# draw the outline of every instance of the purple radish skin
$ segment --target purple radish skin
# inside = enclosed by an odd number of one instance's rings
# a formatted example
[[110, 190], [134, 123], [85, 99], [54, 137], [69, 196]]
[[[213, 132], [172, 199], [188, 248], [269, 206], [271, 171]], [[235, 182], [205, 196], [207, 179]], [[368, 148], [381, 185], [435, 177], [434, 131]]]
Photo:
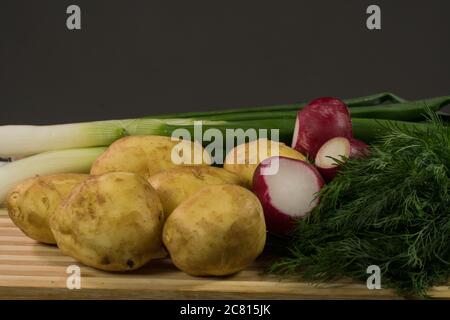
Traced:
[[[253, 189], [262, 204], [266, 221], [267, 230], [272, 233], [284, 237], [288, 237], [294, 229], [296, 220], [307, 216], [312, 209], [318, 204], [319, 200], [316, 195], [325, 183], [319, 172], [314, 166], [304, 161], [283, 157], [271, 157], [261, 162], [258, 166], [254, 174], [253, 181]], [[270, 175], [266, 173], [268, 169], [278, 166], [278, 169], [275, 174]]]
[[365, 157], [370, 155], [370, 149], [368, 145], [362, 141], [351, 137], [350, 142], [351, 148], [350, 157], [351, 159], [356, 158], [360, 158]]
[[315, 164], [322, 176], [327, 181], [331, 181], [336, 175], [340, 169], [340, 165], [336, 163], [334, 159], [342, 160], [347, 159], [360, 158], [369, 155], [369, 147], [362, 141], [351, 138], [350, 139], [343, 137], [336, 137], [327, 141], [319, 150], [315, 159]]
[[353, 134], [350, 114], [348, 108], [344, 102], [336, 98], [324, 97], [312, 101], [303, 109], [298, 112], [295, 125], [292, 147], [298, 151], [309, 156], [313, 160], [321, 146], [327, 141], [332, 138], [342, 136], [340, 137], [352, 138]]

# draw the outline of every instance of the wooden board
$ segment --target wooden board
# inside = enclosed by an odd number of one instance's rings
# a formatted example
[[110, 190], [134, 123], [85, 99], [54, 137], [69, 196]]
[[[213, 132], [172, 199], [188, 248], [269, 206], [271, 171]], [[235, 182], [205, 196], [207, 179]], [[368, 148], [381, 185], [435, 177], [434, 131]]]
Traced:
[[[368, 290], [364, 283], [354, 283], [347, 281], [317, 286], [289, 279], [283, 279], [263, 273], [264, 258], [260, 259], [247, 269], [233, 276], [222, 278], [189, 276], [178, 270], [172, 265], [169, 259], [154, 261], [141, 269], [133, 272], [122, 274], [104, 272], [85, 266], [71, 258], [63, 255], [56, 247], [40, 244], [26, 237], [10, 220], [5, 210], [0, 208], [0, 299], [399, 299], [391, 290]], [[66, 271], [69, 265], [78, 265], [81, 270], [81, 289], [70, 290], [66, 286], [68, 275]], [[435, 287], [430, 293], [431, 297], [450, 298], [449, 287]]]

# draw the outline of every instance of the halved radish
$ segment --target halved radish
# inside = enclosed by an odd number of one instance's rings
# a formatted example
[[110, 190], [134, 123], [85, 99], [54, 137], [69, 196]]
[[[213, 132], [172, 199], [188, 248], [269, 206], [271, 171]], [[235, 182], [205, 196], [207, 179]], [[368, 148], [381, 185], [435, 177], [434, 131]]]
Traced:
[[328, 181], [332, 180], [339, 170], [341, 168], [335, 160], [345, 161], [345, 159], [356, 158], [362, 157], [369, 154], [369, 147], [362, 141], [351, 138], [350, 139], [343, 137], [335, 137], [324, 143], [317, 153], [315, 160], [315, 164], [324, 178]]
[[335, 98], [324, 97], [312, 101], [302, 110], [298, 112], [295, 125], [292, 147], [303, 154], [307, 154], [312, 159], [314, 159], [320, 147], [327, 141], [332, 138], [340, 136], [348, 138], [352, 138], [352, 127], [350, 114], [348, 108], [343, 101]]
[[296, 219], [305, 217], [317, 204], [319, 200], [315, 195], [324, 186], [324, 181], [320, 174], [315, 167], [304, 161], [283, 157], [271, 157], [261, 162], [258, 166], [254, 174], [253, 181], [253, 188], [263, 207], [268, 231], [281, 236], [288, 236], [295, 226]]

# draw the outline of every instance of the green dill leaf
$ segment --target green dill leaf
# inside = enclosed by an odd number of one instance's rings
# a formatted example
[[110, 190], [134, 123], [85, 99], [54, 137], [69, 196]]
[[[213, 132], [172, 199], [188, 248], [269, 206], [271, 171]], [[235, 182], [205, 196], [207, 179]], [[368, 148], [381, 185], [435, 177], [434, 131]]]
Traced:
[[269, 271], [285, 273], [296, 273], [305, 279], [315, 281], [326, 281], [344, 276], [364, 281], [369, 277], [365, 270], [371, 265], [378, 265], [381, 269], [383, 287], [395, 288], [402, 295], [426, 295], [427, 290], [433, 286], [447, 283], [450, 276], [450, 130], [436, 115], [429, 113], [429, 122], [426, 129], [413, 129], [405, 126], [387, 125], [379, 141], [371, 147], [371, 156], [363, 159], [352, 159], [345, 162], [340, 173], [318, 193], [321, 201], [308, 218], [299, 221], [290, 249], [290, 255], [272, 265]]

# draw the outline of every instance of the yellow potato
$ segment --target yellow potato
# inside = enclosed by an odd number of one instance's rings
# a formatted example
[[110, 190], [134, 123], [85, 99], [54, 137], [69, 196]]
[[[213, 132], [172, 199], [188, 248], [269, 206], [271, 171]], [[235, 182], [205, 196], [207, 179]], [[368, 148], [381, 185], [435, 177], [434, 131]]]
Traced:
[[180, 270], [192, 275], [214, 275], [218, 276], [232, 274], [243, 269], [253, 262], [262, 251], [264, 247], [266, 238], [266, 229], [262, 207], [256, 196], [245, 188], [235, 185], [211, 185], [203, 188], [181, 203], [167, 219], [163, 232], [163, 240], [166, 247], [169, 252], [173, 262]]
[[164, 223], [164, 215], [161, 203], [155, 191], [148, 182], [137, 174], [124, 172], [115, 172], [89, 178], [75, 188], [69, 196], [57, 209], [50, 219], [50, 226], [57, 242], [58, 247], [66, 254], [89, 266], [108, 271], [124, 271], [136, 269], [147, 263], [153, 258], [161, 257], [163, 251], [162, 242], [162, 230]]
[[6, 199], [6, 203], [9, 215], [14, 224], [18, 227], [28, 236], [33, 239], [44, 243], [55, 244], [55, 240], [49, 226], [49, 217], [76, 185], [88, 178], [88, 175], [80, 174], [55, 174], [57, 175], [41, 176], [28, 179], [17, 185], [9, 194]]
[[186, 140], [176, 140], [172, 141], [171, 137], [150, 135], [146, 136], [128, 136], [120, 139], [111, 144], [107, 150], [94, 162], [91, 168], [91, 175], [98, 175], [110, 172], [133, 172], [147, 178], [161, 171], [179, 166], [181, 164], [188, 165], [207, 164], [211, 164], [212, 160], [199, 143]]
[[[247, 188], [252, 188], [253, 180], [253, 175], [259, 163], [264, 160], [272, 156], [282, 156], [299, 160], [305, 161], [306, 157], [302, 154], [294, 149], [287, 146], [283, 143], [264, 139], [258, 139], [245, 144], [241, 144], [230, 150], [226, 156], [224, 163], [224, 169], [239, 175]], [[277, 155], [276, 147], [278, 147], [278, 153]]]
[[179, 167], [160, 172], [150, 177], [148, 180], [153, 187], [157, 192], [162, 202], [166, 217], [170, 215], [175, 208], [184, 200], [204, 186], [222, 184], [241, 184], [240, 177], [221, 168], [206, 166], [181, 166]]

